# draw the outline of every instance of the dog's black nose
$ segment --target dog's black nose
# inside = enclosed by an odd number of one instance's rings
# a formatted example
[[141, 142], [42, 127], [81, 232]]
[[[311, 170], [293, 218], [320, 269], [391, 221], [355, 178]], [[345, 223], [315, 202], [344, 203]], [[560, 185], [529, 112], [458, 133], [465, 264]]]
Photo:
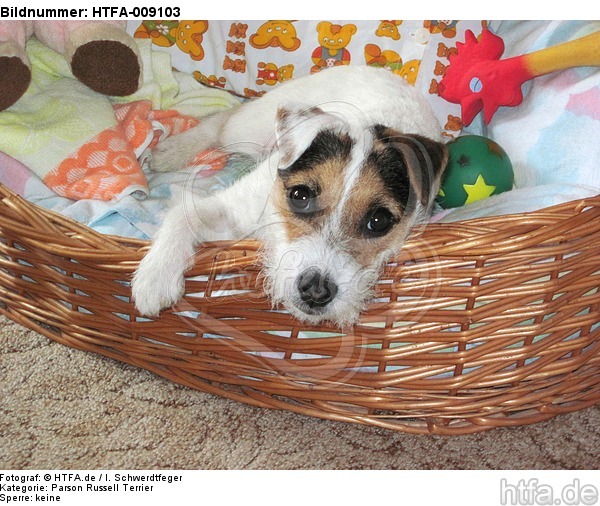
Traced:
[[330, 280], [329, 276], [323, 275], [317, 268], [309, 268], [299, 275], [297, 282], [297, 286], [301, 300], [311, 307], [323, 307], [333, 300], [337, 294], [338, 288], [336, 284]]

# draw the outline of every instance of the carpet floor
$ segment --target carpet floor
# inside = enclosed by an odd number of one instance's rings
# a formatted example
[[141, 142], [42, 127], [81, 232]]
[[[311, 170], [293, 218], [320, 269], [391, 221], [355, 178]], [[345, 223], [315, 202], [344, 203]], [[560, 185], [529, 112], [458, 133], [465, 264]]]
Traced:
[[260, 409], [179, 386], [145, 371], [99, 356], [65, 347], [0, 316], [0, 468], [5, 469], [590, 469], [600, 469], [600, 405], [533, 425], [500, 429], [464, 436], [415, 436], [383, 429], [318, 419], [283, 411]]

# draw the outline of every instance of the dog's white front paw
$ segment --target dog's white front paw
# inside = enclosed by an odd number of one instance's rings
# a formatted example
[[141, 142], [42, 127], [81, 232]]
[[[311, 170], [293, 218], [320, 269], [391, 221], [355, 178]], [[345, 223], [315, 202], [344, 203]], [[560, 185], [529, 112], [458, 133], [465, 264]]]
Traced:
[[185, 281], [183, 274], [161, 266], [155, 269], [152, 263], [152, 259], [147, 256], [141, 263], [132, 280], [132, 294], [135, 306], [139, 313], [145, 316], [157, 316], [162, 308], [168, 307], [176, 303], [183, 296]]

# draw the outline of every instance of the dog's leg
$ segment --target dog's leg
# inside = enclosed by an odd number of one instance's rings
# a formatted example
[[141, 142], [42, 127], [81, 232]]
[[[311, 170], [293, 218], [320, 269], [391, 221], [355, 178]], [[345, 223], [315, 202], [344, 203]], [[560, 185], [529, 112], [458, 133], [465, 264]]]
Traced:
[[175, 171], [184, 168], [191, 162], [197, 154], [211, 147], [220, 147], [220, 137], [223, 127], [230, 116], [234, 114], [235, 108], [214, 114], [205, 118], [196, 126], [180, 134], [169, 137], [158, 143], [152, 153], [151, 166], [153, 171], [160, 172], [166, 172]]
[[192, 265], [194, 260], [195, 246], [204, 241], [225, 240], [233, 238], [226, 222], [224, 202], [217, 195], [197, 203], [183, 202], [169, 212], [153, 241], [151, 248], [141, 262], [132, 280], [132, 293], [136, 307], [141, 314], [148, 316], [156, 316], [163, 307], [168, 307], [180, 299], [184, 291], [184, 274]]
[[264, 151], [274, 140], [275, 117], [278, 106], [278, 102], [267, 102], [258, 100], [205, 117], [197, 126], [181, 134], [170, 137], [159, 143], [153, 151], [151, 165], [153, 170], [159, 172], [175, 171], [186, 167], [198, 153], [211, 147], [218, 148], [229, 153], [238, 153], [250, 156], [256, 160], [262, 158]]
[[184, 194], [182, 202], [167, 213], [165, 219], [153, 241], [151, 248], [141, 262], [132, 280], [132, 294], [136, 307], [141, 314], [149, 316], [156, 316], [162, 308], [172, 305], [180, 299], [184, 292], [184, 274], [193, 264], [196, 245], [206, 241], [234, 240], [246, 237], [262, 237], [280, 222], [274, 217], [270, 199], [270, 192], [274, 178], [273, 172], [270, 162], [266, 161], [235, 184], [208, 198], [200, 199], [192, 194]]

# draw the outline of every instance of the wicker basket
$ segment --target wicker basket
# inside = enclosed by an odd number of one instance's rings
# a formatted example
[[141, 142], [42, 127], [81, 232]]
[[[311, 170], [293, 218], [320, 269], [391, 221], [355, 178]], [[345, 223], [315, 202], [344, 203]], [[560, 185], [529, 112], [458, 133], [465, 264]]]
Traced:
[[194, 269], [188, 275], [185, 301], [154, 320], [138, 317], [130, 301], [129, 280], [149, 243], [100, 234], [55, 213], [33, 206], [0, 185], [0, 313], [65, 345], [104, 355], [143, 368], [187, 386], [262, 407], [280, 408], [318, 417], [379, 426], [414, 433], [463, 434], [502, 426], [532, 423], [600, 402], [600, 197], [565, 204], [537, 212], [431, 226], [414, 235], [394, 263], [389, 263], [378, 287], [378, 296], [350, 333], [327, 327], [305, 327], [281, 310], [274, 309], [261, 290], [260, 267], [256, 265], [258, 244], [253, 242], [208, 244], [199, 251]]

